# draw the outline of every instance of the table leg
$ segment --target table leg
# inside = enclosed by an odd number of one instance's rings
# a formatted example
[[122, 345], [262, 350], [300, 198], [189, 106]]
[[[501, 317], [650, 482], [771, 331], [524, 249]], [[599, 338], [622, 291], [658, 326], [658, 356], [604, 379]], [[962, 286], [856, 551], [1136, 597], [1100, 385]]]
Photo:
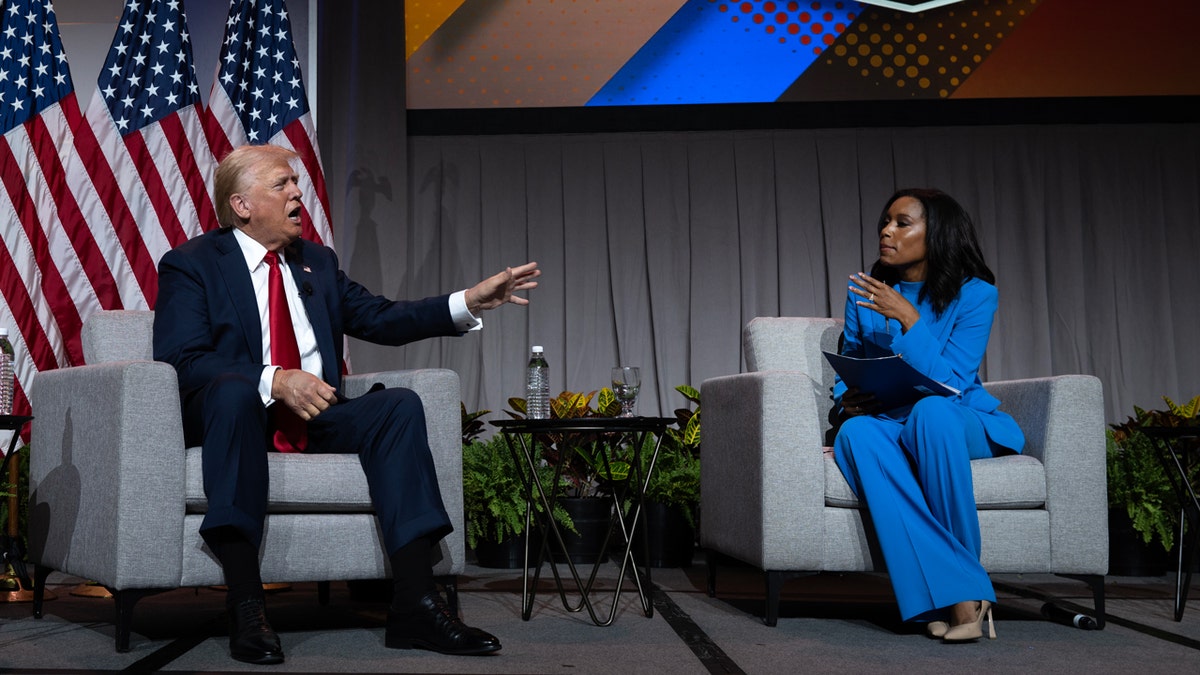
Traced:
[[[1178, 485], [1173, 477], [1171, 481], [1180, 500], [1180, 513], [1178, 539], [1179, 551], [1177, 563], [1174, 616], [1174, 621], [1181, 621], [1186, 605], [1192, 575], [1191, 564], [1197, 546], [1200, 542], [1200, 501], [1188, 478], [1188, 472], [1171, 441], [1163, 442], [1178, 474]], [[1186, 534], [1189, 523], [1192, 532], [1191, 541], [1187, 541]], [[1164, 466], [1169, 478], [1172, 478], [1171, 466]]]
[[[561, 531], [553, 516], [560, 489], [562, 463], [557, 464], [551, 486], [544, 486], [537, 472], [538, 457], [536, 435], [531, 435], [528, 444], [523, 434], [504, 433], [507, 446], [520, 472], [527, 505], [525, 517], [524, 568], [522, 575], [522, 619], [530, 620], [542, 564], [546, 560], [552, 540], [565, 559], [573, 582], [580, 595], [579, 604], [571, 604], [556, 562], [551, 554], [549, 561], [557, 591], [565, 609], [572, 613], [586, 609], [592, 621], [598, 626], [610, 626], [615, 619], [626, 574], [630, 575], [637, 590], [644, 614], [648, 617], [653, 616], [649, 565], [642, 574], [633, 558], [632, 547], [644, 506], [645, 494], [661, 448], [663, 437], [661, 429], [654, 434], [654, 449], [644, 473], [641, 469], [642, 451], [649, 431], [630, 432], [634, 441], [631, 474], [624, 488], [612, 493], [614, 511], [604, 539], [605, 552], [615, 530], [621, 534], [623, 548], [620, 568], [607, 618], [600, 618], [590, 597], [600, 567], [608, 559], [603, 553], [595, 562], [586, 583], [581, 580], [578, 569], [570, 557]], [[606, 436], [605, 432], [597, 432], [591, 449], [593, 457], [601, 456], [605, 471], [612, 477], [611, 465], [624, 434], [618, 433], [615, 440]], [[529, 569], [533, 543], [531, 539], [535, 526], [541, 527], [536, 566], [531, 580]], [[633, 504], [628, 517], [620, 507], [627, 497]], [[538, 503], [542, 508], [541, 516], [535, 516], [532, 511]], [[641, 532], [644, 543], [647, 536], [644, 527]]]

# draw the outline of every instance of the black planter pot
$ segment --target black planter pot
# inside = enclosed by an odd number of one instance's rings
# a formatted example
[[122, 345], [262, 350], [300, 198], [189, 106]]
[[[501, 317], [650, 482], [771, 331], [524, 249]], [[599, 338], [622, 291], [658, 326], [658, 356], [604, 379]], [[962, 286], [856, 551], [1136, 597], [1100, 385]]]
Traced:
[[[633, 543], [634, 560], [640, 565], [658, 568], [686, 567], [692, 564], [694, 552], [695, 534], [694, 528], [689, 524], [682, 507], [654, 502], [644, 504], [638, 533]], [[640, 528], [645, 528], [645, 538], [643, 538]], [[614, 554], [620, 555], [619, 548]]]
[[[570, 561], [576, 564], [594, 564], [604, 553], [604, 539], [610, 523], [612, 502], [607, 498], [563, 498], [558, 501], [571, 517], [579, 534], [573, 533], [559, 526]], [[565, 562], [566, 558], [560, 552], [556, 543], [552, 541], [549, 546], [556, 562]]]
[[1136, 531], [1126, 511], [1121, 508], [1109, 508], [1109, 575], [1118, 576], [1160, 576], [1166, 573], [1168, 556], [1160, 543], [1153, 541], [1148, 544], [1144, 542], [1141, 533]]
[[[499, 569], [520, 569], [523, 563], [524, 549], [524, 536], [512, 536], [502, 542], [481, 539], [477, 541], [474, 550], [477, 564], [481, 567]], [[532, 552], [531, 566], [535, 562], [537, 550]]]

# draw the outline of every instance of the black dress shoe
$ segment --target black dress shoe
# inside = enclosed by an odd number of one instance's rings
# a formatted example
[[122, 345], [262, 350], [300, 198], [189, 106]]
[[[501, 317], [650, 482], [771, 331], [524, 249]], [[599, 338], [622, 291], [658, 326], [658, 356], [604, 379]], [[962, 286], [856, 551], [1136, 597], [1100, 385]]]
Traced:
[[228, 609], [230, 616], [230, 651], [233, 658], [239, 661], [260, 665], [277, 664], [283, 662], [284, 656], [278, 636], [267, 622], [264, 600], [258, 598], [250, 598], [233, 603]]
[[389, 611], [384, 646], [395, 649], [424, 649], [450, 655], [480, 655], [496, 652], [502, 648], [499, 640], [487, 632], [467, 626], [451, 611], [439, 593], [431, 592], [421, 598], [416, 608], [405, 612]]

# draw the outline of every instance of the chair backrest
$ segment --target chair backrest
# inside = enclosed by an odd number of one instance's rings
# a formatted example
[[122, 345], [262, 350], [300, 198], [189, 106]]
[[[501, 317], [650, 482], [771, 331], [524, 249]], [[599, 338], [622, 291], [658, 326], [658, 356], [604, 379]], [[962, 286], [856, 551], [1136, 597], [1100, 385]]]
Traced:
[[114, 361], [153, 360], [153, 311], [137, 310], [111, 310], [96, 312], [85, 321], [81, 334], [85, 363], [92, 365]]
[[821, 352], [826, 351], [837, 352], [843, 321], [839, 319], [803, 317], [757, 317], [748, 322], [743, 331], [743, 345], [748, 369], [752, 371], [783, 370], [804, 372], [820, 383], [821, 387], [828, 388], [833, 386], [833, 370]]

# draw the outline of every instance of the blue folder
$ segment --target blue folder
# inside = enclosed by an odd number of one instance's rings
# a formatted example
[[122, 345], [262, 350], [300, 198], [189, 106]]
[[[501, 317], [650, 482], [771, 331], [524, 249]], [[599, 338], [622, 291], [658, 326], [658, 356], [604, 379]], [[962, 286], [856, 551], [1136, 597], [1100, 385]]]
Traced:
[[896, 355], [873, 358], [861, 358], [826, 352], [822, 352], [846, 385], [864, 392], [873, 393], [884, 411], [912, 404], [921, 398], [931, 395], [950, 396], [959, 394], [959, 390], [930, 378]]

